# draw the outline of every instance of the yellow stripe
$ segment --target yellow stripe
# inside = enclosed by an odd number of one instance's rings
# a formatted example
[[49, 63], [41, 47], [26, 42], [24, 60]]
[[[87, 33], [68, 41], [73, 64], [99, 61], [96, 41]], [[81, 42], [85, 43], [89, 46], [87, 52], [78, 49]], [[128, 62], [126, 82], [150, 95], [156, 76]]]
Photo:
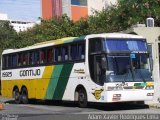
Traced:
[[35, 44], [32, 46], [36, 46], [46, 44], [52, 43], [56, 45], [59, 44], [63, 44], [64, 42], [64, 41], [76, 38], [77, 37], [65, 37], [65, 38], [54, 40], [47, 41]]
[[45, 94], [47, 90], [50, 78], [52, 74], [52, 72], [54, 68], [54, 66], [46, 66], [44, 72], [42, 79], [38, 80], [37, 79], [36, 86], [38, 86], [39, 91], [38, 89], [36, 92], [36, 98], [39, 99], [44, 99], [45, 98]]
[[29, 98], [44, 99], [45, 95], [49, 82], [50, 78], [52, 74], [52, 72], [54, 68], [54, 66], [46, 66], [42, 77], [41, 79], [27, 80], [29, 79], [25, 80], [2, 80], [2, 96], [8, 97], [11, 98], [12, 96], [13, 89], [15, 85], [18, 86], [18, 87], [20, 91], [23, 85], [27, 88], [28, 92], [28, 96]]
[[155, 84], [152, 82], [147, 82], [147, 86], [153, 86]]

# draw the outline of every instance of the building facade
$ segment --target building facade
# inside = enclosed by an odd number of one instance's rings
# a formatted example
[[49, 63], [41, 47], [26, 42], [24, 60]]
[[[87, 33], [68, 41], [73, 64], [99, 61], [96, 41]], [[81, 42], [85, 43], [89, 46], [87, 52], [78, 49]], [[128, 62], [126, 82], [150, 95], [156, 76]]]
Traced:
[[33, 25], [34, 27], [36, 23], [34, 22], [18, 21], [16, 21], [10, 20], [10, 25], [14, 27], [13, 28], [16, 32], [27, 31], [28, 29], [33, 27]]
[[3, 13], [0, 13], [0, 20], [8, 20], [8, 15]]
[[13, 29], [17, 32], [25, 31], [30, 28], [31, 28], [37, 24], [40, 24], [40, 21], [34, 22], [23, 21], [19, 21], [11, 20], [9, 19], [7, 14], [2, 14], [1, 12], [0, 16], [0, 20], [5, 21], [9, 21], [11, 26], [13, 26]]
[[55, 16], [61, 16], [63, 14], [67, 14], [73, 21], [77, 21], [78, 20], [82, 17], [86, 18], [88, 16], [94, 14], [94, 10], [99, 11], [106, 8], [107, 7], [113, 4], [116, 4], [117, 0], [85, 0], [42, 0], [41, 5], [42, 3], [42, 18], [46, 20], [47, 19], [49, 19]]

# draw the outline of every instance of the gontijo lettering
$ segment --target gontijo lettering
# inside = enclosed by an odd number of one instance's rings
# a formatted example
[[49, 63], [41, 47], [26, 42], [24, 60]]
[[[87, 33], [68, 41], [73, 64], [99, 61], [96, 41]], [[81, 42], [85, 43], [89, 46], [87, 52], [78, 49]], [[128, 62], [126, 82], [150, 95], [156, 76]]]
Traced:
[[29, 76], [39, 76], [41, 74], [41, 70], [39, 69], [34, 69], [36, 70], [31, 69], [29, 70], [20, 70], [20, 77]]

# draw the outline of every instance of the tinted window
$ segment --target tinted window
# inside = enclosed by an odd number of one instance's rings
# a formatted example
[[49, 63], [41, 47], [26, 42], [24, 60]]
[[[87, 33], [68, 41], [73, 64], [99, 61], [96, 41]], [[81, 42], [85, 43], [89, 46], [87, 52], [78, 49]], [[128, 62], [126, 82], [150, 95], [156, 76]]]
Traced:
[[8, 67], [8, 57], [7, 56], [3, 56], [2, 59], [2, 68], [4, 69]]
[[53, 61], [53, 49], [48, 49], [47, 52], [47, 63], [52, 63]]
[[61, 47], [56, 47], [55, 50], [55, 62], [58, 62], [62, 60], [61, 55]]
[[100, 38], [92, 38], [94, 39], [90, 39], [89, 42], [89, 51], [90, 53], [99, 52], [103, 50], [102, 39]]
[[12, 67], [17, 67], [17, 55], [15, 54], [13, 55], [12, 56]]
[[43, 49], [41, 50], [40, 51], [40, 64], [42, 64], [46, 63], [46, 51], [47, 50]]
[[71, 0], [71, 4], [74, 5], [83, 6], [87, 6], [87, 0]]
[[62, 46], [62, 61], [67, 61], [69, 59], [68, 54], [68, 46], [64, 46], [63, 48]]
[[71, 45], [71, 53], [70, 51], [71, 60], [80, 60], [84, 59], [85, 55], [85, 45], [81, 43], [82, 44], [75, 44]]

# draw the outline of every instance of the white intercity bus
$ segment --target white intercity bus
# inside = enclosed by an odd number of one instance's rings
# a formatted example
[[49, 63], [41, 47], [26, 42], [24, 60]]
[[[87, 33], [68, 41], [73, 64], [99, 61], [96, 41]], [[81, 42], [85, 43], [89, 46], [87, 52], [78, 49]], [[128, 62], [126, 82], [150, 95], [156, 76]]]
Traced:
[[2, 54], [1, 67], [1, 88], [2, 96], [9, 97], [14, 97], [16, 103], [22, 103], [26, 104], [30, 99], [54, 100], [71, 101], [76, 101], [80, 107], [86, 107], [88, 102], [106, 103], [119, 102], [152, 100], [154, 93], [154, 86], [152, 76], [152, 60], [148, 51], [146, 39], [140, 36], [128, 34], [114, 33], [105, 33], [101, 34], [95, 34], [78, 37], [69, 37], [40, 43], [20, 49], [14, 49], [4, 50]]

